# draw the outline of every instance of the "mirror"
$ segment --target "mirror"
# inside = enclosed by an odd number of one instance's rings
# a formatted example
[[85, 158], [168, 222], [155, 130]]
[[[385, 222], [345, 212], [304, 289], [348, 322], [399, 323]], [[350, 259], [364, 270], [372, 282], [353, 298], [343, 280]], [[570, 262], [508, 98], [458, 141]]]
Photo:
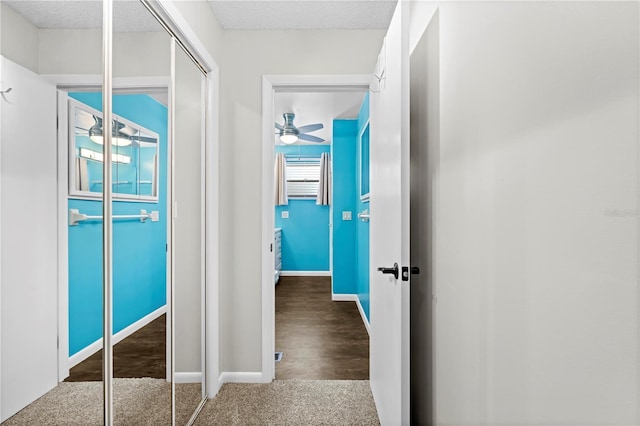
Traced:
[[[113, 126], [113, 146], [112, 161], [113, 175], [112, 190], [114, 199], [133, 200], [158, 201], [158, 172], [159, 138], [158, 134], [137, 124], [121, 116], [114, 115]], [[70, 196], [100, 198], [102, 193], [102, 174], [103, 164], [102, 147], [103, 143], [102, 126], [102, 115], [100, 111], [78, 101], [70, 100], [69, 105], [70, 128], [75, 130], [70, 132], [69, 149], [70, 155], [69, 192]], [[70, 97], [79, 98], [98, 97], [93, 94], [72, 93]]]
[[369, 167], [370, 159], [369, 161], [370, 144], [369, 129], [370, 127], [368, 122], [359, 136], [360, 151], [359, 149], [360, 157], [360, 198], [362, 202], [369, 202]]
[[[114, 218], [112, 230], [113, 252], [113, 331], [114, 335], [113, 364], [114, 424], [131, 425], [172, 425], [171, 328], [170, 259], [168, 255], [171, 245], [170, 236], [169, 179], [171, 166], [168, 151], [171, 141], [170, 131], [171, 37], [140, 1], [113, 1], [113, 92], [111, 100], [112, 125], [112, 182]], [[154, 220], [124, 219], [142, 212], [156, 212]], [[92, 126], [98, 127], [91, 111]], [[187, 422], [175, 422], [183, 426]]]
[[[102, 81], [102, 2], [3, 0], [1, 4], [2, 90], [11, 87], [12, 91], [2, 99], [2, 227], [2, 321], [0, 333], [2, 356], [1, 420], [5, 424], [100, 424], [103, 420], [103, 282], [102, 259], [103, 237], [101, 220], [87, 221], [75, 227], [68, 224], [69, 209], [78, 209], [84, 214], [101, 217], [103, 206], [101, 194], [89, 201], [67, 198], [68, 154], [68, 94], [72, 91], [100, 94]], [[17, 239], [11, 241], [7, 229], [15, 230]], [[96, 145], [93, 150], [102, 155], [102, 146]], [[15, 217], [11, 223], [4, 222], [10, 217]]]
[[175, 173], [174, 177], [175, 191], [175, 199], [180, 205], [179, 214], [174, 223], [174, 240], [175, 278], [174, 282], [175, 344], [176, 424], [186, 424], [205, 396], [205, 389], [203, 303], [203, 283], [205, 272], [203, 245], [205, 230], [202, 224], [203, 200], [201, 195], [204, 187], [203, 177], [204, 131], [203, 121], [204, 113], [203, 90], [205, 86], [204, 75], [181, 48], [176, 45], [174, 75], [176, 88], [175, 95], [175, 132], [176, 138], [174, 146]]

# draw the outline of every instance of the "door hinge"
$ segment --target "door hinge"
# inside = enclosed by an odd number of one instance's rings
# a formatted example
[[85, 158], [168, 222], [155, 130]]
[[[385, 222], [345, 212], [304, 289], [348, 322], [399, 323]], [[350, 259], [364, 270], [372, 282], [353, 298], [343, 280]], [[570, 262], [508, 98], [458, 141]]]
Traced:
[[169, 243], [165, 244], [165, 251], [168, 252], [168, 244]]
[[273, 252], [273, 243], [271, 243], [270, 246], [270, 252]]

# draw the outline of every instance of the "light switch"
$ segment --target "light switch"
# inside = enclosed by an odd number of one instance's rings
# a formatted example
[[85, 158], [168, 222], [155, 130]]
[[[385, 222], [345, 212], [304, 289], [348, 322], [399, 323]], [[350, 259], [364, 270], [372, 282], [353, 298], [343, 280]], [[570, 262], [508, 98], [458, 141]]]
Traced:
[[350, 211], [343, 211], [342, 214], [342, 220], [344, 221], [348, 221], [352, 220], [352, 212]]
[[287, 211], [281, 211], [281, 218], [286, 219], [290, 218], [289, 217], [289, 212]]

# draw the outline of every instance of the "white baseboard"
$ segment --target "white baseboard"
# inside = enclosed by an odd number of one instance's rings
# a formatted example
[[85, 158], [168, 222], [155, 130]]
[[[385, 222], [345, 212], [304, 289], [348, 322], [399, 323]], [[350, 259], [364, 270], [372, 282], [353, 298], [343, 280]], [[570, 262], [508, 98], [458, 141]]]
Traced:
[[225, 383], [263, 383], [262, 372], [222, 372], [219, 378], [219, 382], [221, 385]]
[[174, 372], [174, 379], [175, 383], [202, 383], [202, 372]]
[[[165, 313], [166, 313], [166, 305], [164, 305], [114, 335], [112, 341], [114, 345], [118, 343], [124, 339], [145, 326]], [[102, 344], [103, 339], [100, 338], [75, 354], [69, 358], [68, 362], [69, 368], [75, 366], [97, 352], [102, 349], [103, 343]]]
[[360, 313], [363, 322], [368, 334], [370, 335], [370, 325], [368, 320], [366, 316], [360, 301], [359, 297], [356, 294], [356, 304]]
[[286, 276], [331, 276], [331, 271], [280, 271], [280, 275], [281, 277]]
[[370, 326], [365, 314], [359, 298], [357, 294], [338, 294], [332, 293], [332, 301], [352, 301], [356, 302], [356, 304], [368, 334], [370, 334]]
[[357, 294], [338, 294], [332, 293], [332, 301], [351, 301], [355, 302], [359, 299], [358, 298]]

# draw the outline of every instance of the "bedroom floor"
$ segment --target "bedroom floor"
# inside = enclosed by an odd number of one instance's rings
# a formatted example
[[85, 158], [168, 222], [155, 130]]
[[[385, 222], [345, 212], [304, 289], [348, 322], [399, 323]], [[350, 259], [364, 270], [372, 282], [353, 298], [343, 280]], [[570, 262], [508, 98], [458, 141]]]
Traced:
[[276, 352], [283, 352], [282, 360], [276, 363], [276, 379], [369, 380], [369, 337], [355, 302], [335, 302], [331, 300], [331, 277], [281, 277], [275, 289], [275, 306]]
[[[113, 349], [114, 378], [136, 378], [143, 377], [161, 379], [166, 378], [166, 314], [164, 314], [115, 345]], [[70, 369], [70, 375], [64, 382], [102, 381], [102, 350], [101, 350]]]

